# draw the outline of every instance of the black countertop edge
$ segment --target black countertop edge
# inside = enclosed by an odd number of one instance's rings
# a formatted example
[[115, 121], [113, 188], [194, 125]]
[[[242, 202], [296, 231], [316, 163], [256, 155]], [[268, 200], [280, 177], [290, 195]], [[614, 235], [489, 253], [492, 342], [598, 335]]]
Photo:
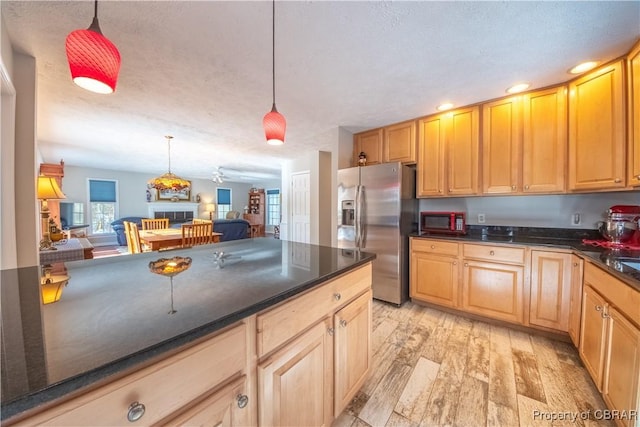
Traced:
[[[494, 244], [508, 244], [554, 248], [570, 250], [585, 259], [606, 270], [621, 281], [640, 292], [640, 271], [625, 267], [615, 262], [620, 258], [640, 260], [640, 250], [628, 250], [612, 249], [589, 245], [582, 243], [582, 239], [558, 237], [528, 236], [521, 236], [516, 233], [512, 236], [479, 234], [471, 232], [463, 235], [413, 233], [409, 237], [449, 240], [455, 240], [463, 242], [474, 242]], [[617, 265], [619, 269], [615, 269], [613, 265]]]
[[185, 346], [198, 339], [213, 333], [283, 301], [374, 260], [377, 256], [372, 253], [361, 253], [363, 258], [344, 268], [301, 284], [295, 288], [272, 297], [206, 324], [168, 340], [150, 347], [90, 371], [52, 385], [39, 391], [2, 404], [0, 412], [0, 420], [5, 421], [23, 412], [33, 409], [103, 380], [111, 376], [131, 370], [172, 350]]

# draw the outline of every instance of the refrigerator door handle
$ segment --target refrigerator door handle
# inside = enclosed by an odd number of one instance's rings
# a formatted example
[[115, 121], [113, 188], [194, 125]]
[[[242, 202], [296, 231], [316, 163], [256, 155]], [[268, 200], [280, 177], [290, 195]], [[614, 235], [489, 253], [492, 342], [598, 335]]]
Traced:
[[361, 221], [360, 214], [361, 209], [360, 206], [360, 185], [356, 185], [355, 206], [355, 247], [360, 249], [360, 232], [361, 234], [360, 219]]
[[364, 235], [363, 219], [364, 209], [364, 199], [363, 201], [364, 186], [358, 185], [356, 193], [356, 248], [362, 248]]

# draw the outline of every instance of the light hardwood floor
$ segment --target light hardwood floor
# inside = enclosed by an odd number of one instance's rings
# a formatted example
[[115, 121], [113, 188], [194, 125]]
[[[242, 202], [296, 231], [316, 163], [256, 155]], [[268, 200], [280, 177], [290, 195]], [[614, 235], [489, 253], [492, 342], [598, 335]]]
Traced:
[[607, 409], [579, 358], [577, 351], [571, 344], [458, 316], [408, 302], [399, 308], [373, 300], [373, 366], [368, 380], [347, 408], [333, 423], [333, 427], [352, 426], [508, 426], [613, 426], [613, 422], [596, 419], [596, 410]]

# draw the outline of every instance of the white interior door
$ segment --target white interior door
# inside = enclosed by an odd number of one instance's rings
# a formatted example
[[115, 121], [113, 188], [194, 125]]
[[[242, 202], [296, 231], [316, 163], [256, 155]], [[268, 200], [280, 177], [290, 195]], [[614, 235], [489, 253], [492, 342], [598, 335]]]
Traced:
[[291, 174], [291, 241], [306, 243], [310, 243], [310, 174], [309, 171]]

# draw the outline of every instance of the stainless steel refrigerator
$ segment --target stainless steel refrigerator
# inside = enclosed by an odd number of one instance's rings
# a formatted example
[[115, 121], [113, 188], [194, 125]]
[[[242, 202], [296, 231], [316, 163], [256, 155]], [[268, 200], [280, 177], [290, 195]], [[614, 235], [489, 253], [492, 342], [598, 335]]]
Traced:
[[377, 254], [373, 265], [373, 298], [399, 305], [408, 299], [409, 287], [409, 250], [408, 235], [417, 228], [417, 202], [415, 198], [415, 169], [397, 162], [384, 164], [344, 169], [338, 170], [338, 227], [337, 234], [338, 246], [346, 250], [360, 250]]

